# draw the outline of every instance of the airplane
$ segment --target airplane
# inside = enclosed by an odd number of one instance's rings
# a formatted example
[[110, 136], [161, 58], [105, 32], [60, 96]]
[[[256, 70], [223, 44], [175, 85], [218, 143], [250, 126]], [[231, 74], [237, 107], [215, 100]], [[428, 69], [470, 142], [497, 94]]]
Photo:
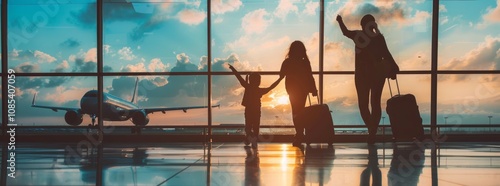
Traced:
[[[127, 101], [111, 94], [103, 92], [102, 101], [102, 111], [103, 115], [102, 117], [103, 121], [125, 121], [130, 119], [136, 127], [148, 125], [149, 119], [148, 114], [156, 112], [161, 112], [164, 114], [168, 111], [172, 111], [181, 110], [185, 112], [189, 109], [193, 109], [208, 108], [208, 106], [175, 107], [169, 108], [165, 107], [159, 108], [141, 108], [135, 104], [135, 98], [137, 93], [138, 81], [137, 77], [133, 94], [131, 101]], [[90, 90], [84, 94], [80, 101], [80, 108], [59, 107], [53, 106], [44, 106], [35, 104], [36, 92], [34, 95], [31, 107], [50, 109], [56, 112], [62, 110], [66, 111], [64, 118], [66, 123], [72, 126], [77, 126], [81, 124], [83, 120], [83, 115], [88, 114], [91, 118], [93, 123], [88, 126], [95, 126], [96, 117], [99, 117], [98, 112], [98, 104], [97, 100], [98, 90]], [[215, 105], [211, 107], [220, 107], [220, 105]], [[132, 132], [136, 131], [132, 128]]]

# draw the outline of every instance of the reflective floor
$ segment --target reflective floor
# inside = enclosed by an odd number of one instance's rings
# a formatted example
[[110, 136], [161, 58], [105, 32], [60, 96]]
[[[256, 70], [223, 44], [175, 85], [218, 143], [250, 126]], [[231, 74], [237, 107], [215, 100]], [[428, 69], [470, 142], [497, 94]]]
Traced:
[[[258, 185], [280, 186], [285, 185], [400, 185], [408, 186], [417, 185], [500, 185], [500, 143], [443, 143], [438, 146], [422, 143], [418, 144], [408, 143], [401, 144], [379, 143], [372, 146], [362, 143], [352, 143], [334, 144], [333, 146], [312, 144], [311, 147], [297, 148], [289, 144], [271, 143], [260, 143], [257, 149], [247, 148], [241, 143], [214, 143], [210, 145], [201, 143], [176, 143], [154, 144], [106, 144], [98, 147], [89, 142], [81, 142], [77, 144], [17, 144], [15, 152], [15, 178], [7, 177], [7, 185], [94, 185], [98, 184], [119, 186], [128, 185]], [[7, 169], [7, 174], [12, 170]]]

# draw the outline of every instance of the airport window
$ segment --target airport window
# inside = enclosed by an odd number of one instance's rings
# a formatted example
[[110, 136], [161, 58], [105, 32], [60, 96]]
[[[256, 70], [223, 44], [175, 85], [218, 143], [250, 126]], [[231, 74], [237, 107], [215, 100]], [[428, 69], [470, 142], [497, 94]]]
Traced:
[[326, 0], [325, 5], [324, 40], [324, 71], [343, 71], [354, 70], [354, 42], [350, 39], [344, 36], [340, 30], [338, 22], [336, 21], [337, 15], [341, 16], [348, 29], [353, 30], [361, 30], [360, 21], [363, 16], [367, 14], [372, 14], [376, 19], [377, 24], [380, 31], [385, 37], [388, 47], [401, 70], [407, 71], [422, 70], [431, 70], [431, 64], [432, 12], [432, 0], [416, 1], [411, 1], [407, 0], [399, 1], [375, 1], [371, 0], [363, 1], [332, 1]]
[[[491, 124], [499, 120], [493, 117], [498, 115], [500, 112], [496, 101], [498, 94], [496, 90], [500, 88], [499, 83], [494, 81], [500, 77], [498, 74], [445, 74], [438, 76], [439, 83], [438, 96], [439, 101], [438, 108], [438, 122], [442, 124], [452, 125], [471, 124]], [[458, 89], [461, 91], [456, 91]]]
[[104, 44], [103, 48], [104, 62], [104, 71], [109, 72], [200, 72], [206, 72], [207, 58], [207, 1], [173, 1], [169, 0], [149, 1], [127, 1], [105, 0], [103, 3], [103, 30]]
[[[195, 108], [198, 107], [207, 107], [207, 75], [171, 75], [169, 76], [108, 76], [104, 78], [105, 96], [104, 100], [109, 100], [109, 106], [116, 106], [117, 108], [111, 108], [111, 113], [118, 112], [118, 108], [122, 108], [125, 112], [109, 117], [121, 117], [123, 118], [108, 119], [111, 121], [105, 121], [104, 125], [125, 126], [133, 126], [138, 121], [134, 121], [135, 112], [131, 108], [130, 103], [134, 104], [138, 108], [145, 109], [146, 115], [143, 116], [149, 118], [149, 122], [145, 123], [149, 126], [177, 126], [190, 125], [207, 126], [208, 121], [207, 108]], [[137, 82], [137, 88], [134, 86]]]
[[[240, 1], [212, 1], [211, 24], [212, 22], [212, 41], [211, 41], [213, 60], [223, 62], [232, 62], [237, 61], [242, 64], [240, 70], [255, 71], [279, 71], [281, 64], [285, 58], [291, 43], [295, 40], [301, 40], [306, 47], [313, 71], [317, 71], [319, 67], [319, 0], [315, 0], [304, 2], [297, 2], [290, 5], [283, 1], [244, 1], [245, 5]], [[215, 64], [214, 64], [213, 71], [226, 71]]]
[[16, 69], [16, 73], [36, 73], [40, 72], [49, 73], [68, 73], [83, 72], [85, 73], [97, 71], [96, 40], [96, 21], [95, 0], [59, 1], [50, 1], [46, 3], [34, 0], [29, 0], [25, 1], [9, 1], [8, 5], [8, 18], [7, 22], [9, 35], [7, 43], [9, 52], [8, 61], [9, 68]]
[[[497, 12], [499, 11], [498, 2], [493, 0], [485, 1], [462, 1], [442, 0], [439, 9], [440, 13], [439, 22], [439, 55], [438, 66], [440, 70], [450, 70], [454, 71], [461, 70], [499, 70], [499, 64], [500, 58], [497, 53], [499, 44], [498, 28], [500, 29]], [[467, 7], [467, 11], [463, 11], [460, 7]]]
[[[20, 111], [16, 115], [18, 126], [68, 126], [68, 122], [70, 118], [66, 118], [66, 114], [70, 112], [78, 112], [73, 119], [77, 120], [81, 118], [82, 122], [72, 123], [70, 125], [77, 125], [86, 126], [91, 123], [91, 119], [88, 115], [84, 115], [81, 109], [82, 98], [90, 94], [88, 91], [97, 90], [97, 78], [93, 76], [24, 76], [16, 78], [16, 85], [18, 90], [16, 98], [16, 109]], [[41, 107], [49, 107], [47, 108], [41, 108], [33, 107], [33, 105]], [[94, 96], [97, 94], [94, 92]]]
[[[193, 125], [205, 127], [227, 124], [244, 124], [244, 108], [240, 105], [242, 88], [226, 64], [231, 64], [244, 74], [259, 72], [263, 75], [262, 87], [270, 85], [278, 76], [281, 65], [293, 40], [301, 40], [306, 46], [314, 75], [323, 102], [331, 106], [334, 122], [339, 125], [363, 124], [358, 113], [354, 82], [354, 43], [340, 32], [336, 17], [339, 13], [350, 29], [360, 29], [359, 22], [362, 15], [370, 13], [377, 17], [378, 25], [386, 40], [388, 47], [400, 68], [399, 83], [402, 94], [411, 93], [416, 95], [424, 125], [437, 124], [496, 124], [500, 118], [496, 98], [498, 75], [498, 35], [499, 23], [497, 17], [498, 4], [494, 1], [463, 1], [441, 0], [439, 7], [433, 7], [433, 1], [346, 1], [320, 0], [285, 4], [281, 1], [132, 1], [102, 0], [50, 1], [46, 3], [32, 0], [22, 1], [7, 1], [8, 17], [3, 24], [7, 26], [3, 31], [9, 34], [3, 51], [2, 82], [6, 80], [6, 67], [18, 72], [18, 107], [28, 111], [18, 116], [22, 126], [65, 126], [64, 112], [30, 107], [36, 92], [36, 104], [46, 104], [52, 106], [79, 106], [80, 100], [88, 90], [97, 90], [101, 78], [103, 85], [103, 92], [124, 100], [131, 100], [135, 79], [139, 77], [137, 100], [139, 107], [183, 107], [216, 105], [220, 104], [220, 108], [190, 110], [185, 115], [180, 109], [178, 114], [156, 113], [150, 115], [150, 126], [176, 126]], [[262, 125], [291, 125], [291, 116], [283, 82], [263, 98]], [[106, 125], [131, 126], [132, 121], [116, 122], [105, 121]], [[383, 109], [388, 98], [389, 88], [386, 84], [382, 98]], [[439, 21], [433, 26], [433, 9], [439, 9]], [[102, 18], [97, 16], [98, 4], [103, 6]], [[389, 124], [389, 119], [384, 110], [382, 123]], [[102, 46], [97, 46], [98, 34], [102, 34]], [[432, 61], [433, 49], [437, 49], [437, 61]], [[432, 83], [438, 84], [437, 93], [432, 93]], [[122, 112], [127, 107], [114, 105], [117, 111]], [[102, 31], [97, 28], [98, 19], [103, 21]], [[98, 59], [98, 48], [102, 48], [102, 59]], [[84, 117], [83, 124], [91, 123], [89, 117]], [[471, 11], [461, 11], [462, 6], [470, 7]], [[432, 36], [432, 29], [437, 27], [439, 32]], [[433, 37], [437, 38], [437, 45], [432, 45]], [[437, 113], [433, 124], [432, 113]], [[438, 98], [432, 104], [433, 95]], [[435, 63], [438, 69], [432, 69]]]

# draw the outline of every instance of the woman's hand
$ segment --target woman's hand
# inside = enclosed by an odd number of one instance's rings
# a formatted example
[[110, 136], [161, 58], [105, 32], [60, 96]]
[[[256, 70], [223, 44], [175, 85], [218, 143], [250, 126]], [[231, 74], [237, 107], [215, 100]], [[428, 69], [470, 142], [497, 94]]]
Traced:
[[338, 22], [342, 22], [343, 21], [341, 16], [339, 15], [337, 15], [336, 19]]

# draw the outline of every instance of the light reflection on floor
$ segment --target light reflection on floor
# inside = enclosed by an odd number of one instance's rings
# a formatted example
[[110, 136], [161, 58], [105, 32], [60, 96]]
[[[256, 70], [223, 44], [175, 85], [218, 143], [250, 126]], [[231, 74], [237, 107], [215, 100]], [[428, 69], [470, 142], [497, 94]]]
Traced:
[[[434, 183], [438, 185], [498, 185], [500, 178], [500, 143], [442, 143], [432, 154], [432, 147], [412, 144], [399, 144], [394, 147], [392, 143], [381, 143], [371, 146], [361, 143], [348, 143], [336, 144], [332, 147], [314, 144], [309, 148], [301, 148], [293, 147], [289, 144], [273, 143], [260, 143], [258, 149], [244, 148], [242, 143], [214, 143], [210, 145], [201, 143], [167, 143], [140, 145], [126, 144], [114, 145], [106, 144], [101, 148], [87, 148], [81, 144], [19, 144], [16, 148], [16, 179], [7, 178], [7, 185], [95, 185], [98, 178], [102, 177], [103, 185], [259, 185], [370, 185], [375, 182], [384, 185], [430, 185]], [[102, 175], [97, 177], [98, 161], [102, 167]], [[437, 163], [434, 170], [431, 161], [434, 157]], [[102, 149], [102, 157], [97, 156]]]

